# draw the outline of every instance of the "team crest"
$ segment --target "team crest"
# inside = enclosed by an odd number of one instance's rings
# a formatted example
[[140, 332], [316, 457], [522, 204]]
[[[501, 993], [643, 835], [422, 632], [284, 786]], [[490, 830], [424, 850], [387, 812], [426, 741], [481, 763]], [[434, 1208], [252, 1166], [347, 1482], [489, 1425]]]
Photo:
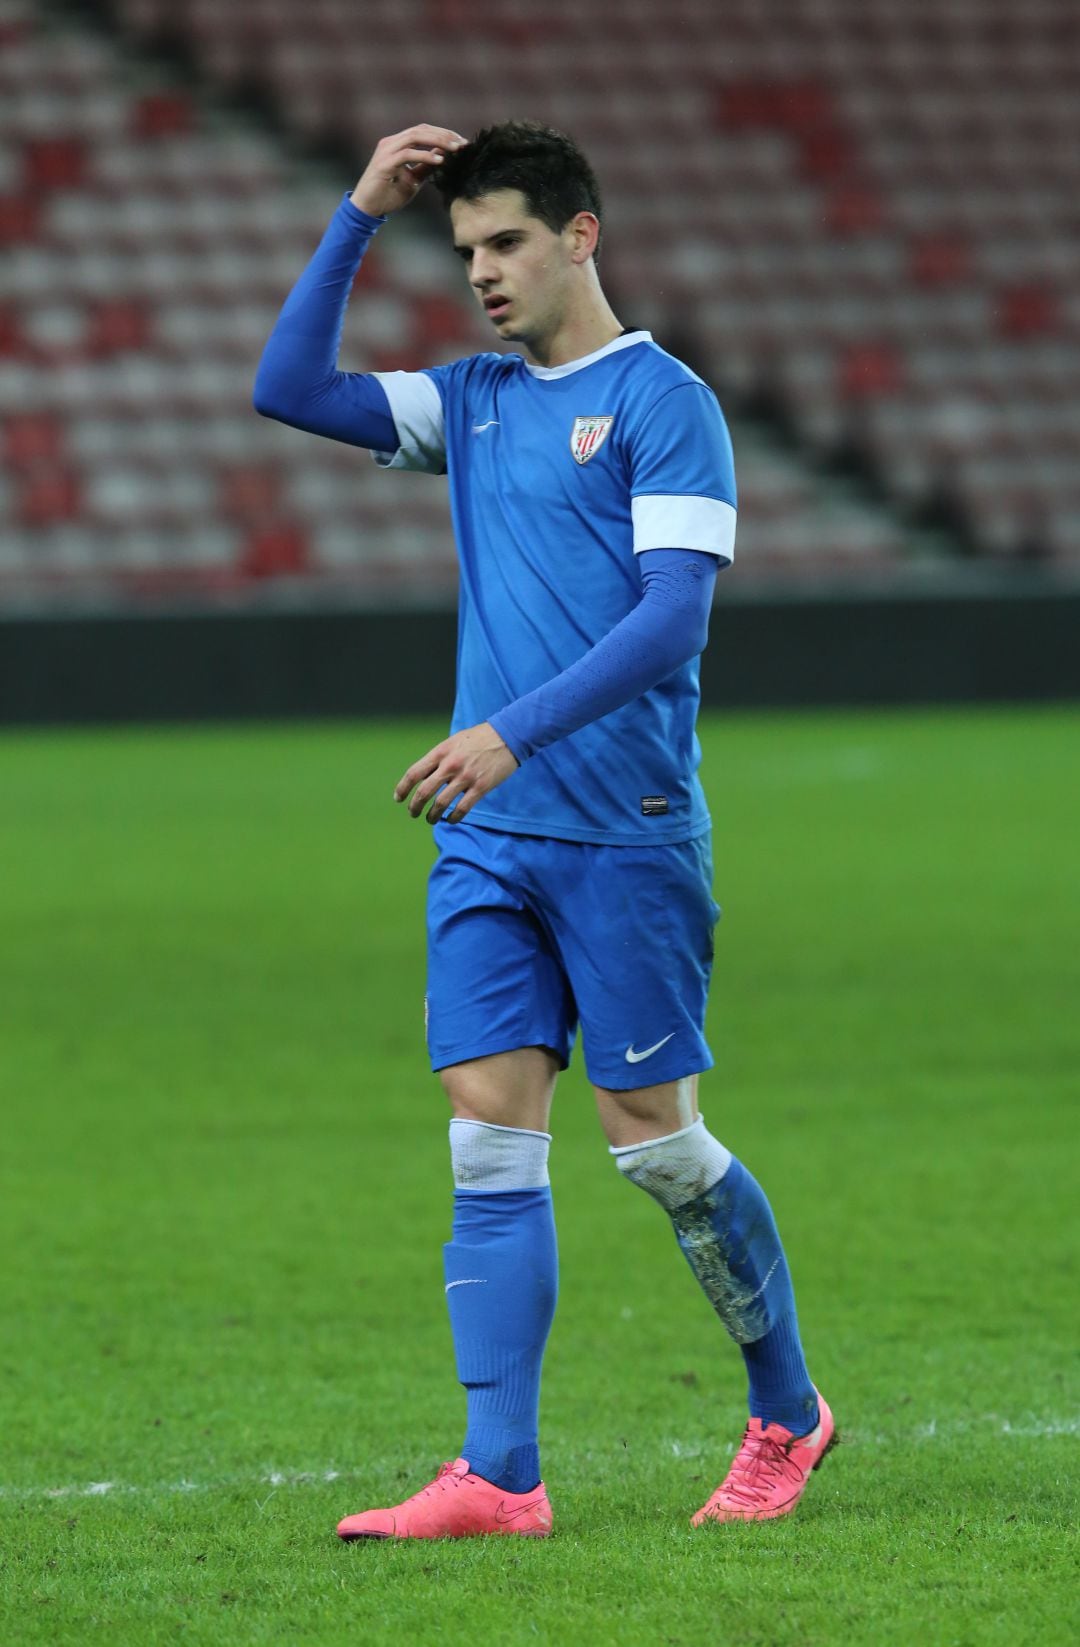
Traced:
[[572, 454], [578, 464], [585, 464], [601, 447], [609, 434], [614, 420], [614, 415], [575, 417], [570, 442]]

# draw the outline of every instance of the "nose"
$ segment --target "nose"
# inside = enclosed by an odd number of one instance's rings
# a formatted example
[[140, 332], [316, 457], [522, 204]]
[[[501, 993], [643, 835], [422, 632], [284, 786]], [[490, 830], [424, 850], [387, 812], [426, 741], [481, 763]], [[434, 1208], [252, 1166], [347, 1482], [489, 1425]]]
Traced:
[[480, 291], [495, 284], [496, 276], [496, 271], [494, 263], [490, 255], [478, 250], [473, 253], [470, 270], [470, 281], [476, 289]]

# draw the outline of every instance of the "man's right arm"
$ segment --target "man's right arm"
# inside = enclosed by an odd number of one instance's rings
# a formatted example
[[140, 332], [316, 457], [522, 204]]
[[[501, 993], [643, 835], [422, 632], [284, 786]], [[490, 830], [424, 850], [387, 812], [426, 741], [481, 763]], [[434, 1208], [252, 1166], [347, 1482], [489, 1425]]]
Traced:
[[464, 142], [457, 134], [442, 128], [419, 126], [381, 141], [351, 197], [341, 203], [312, 259], [286, 301], [261, 358], [254, 386], [254, 406], [259, 413], [303, 430], [387, 453], [398, 449], [398, 433], [384, 388], [373, 375], [341, 372], [336, 366], [347, 299], [365, 250], [387, 215], [410, 202], [440, 162], [445, 151]]
[[397, 433], [385, 392], [374, 376], [339, 371], [336, 364], [348, 295], [360, 261], [381, 220], [365, 216], [344, 199], [311, 260], [288, 297], [264, 349], [255, 380], [253, 399], [256, 412], [303, 430], [375, 450], [392, 451], [398, 446]]

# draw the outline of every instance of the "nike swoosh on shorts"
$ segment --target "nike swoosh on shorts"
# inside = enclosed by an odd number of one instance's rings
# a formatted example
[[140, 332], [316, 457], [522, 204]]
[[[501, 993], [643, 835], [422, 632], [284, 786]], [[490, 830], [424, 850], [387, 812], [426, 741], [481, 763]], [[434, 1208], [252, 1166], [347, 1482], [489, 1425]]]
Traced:
[[675, 1032], [671, 1032], [652, 1046], [639, 1052], [635, 1050], [632, 1044], [626, 1049], [625, 1058], [627, 1062], [633, 1064], [647, 1059], [672, 1039]]

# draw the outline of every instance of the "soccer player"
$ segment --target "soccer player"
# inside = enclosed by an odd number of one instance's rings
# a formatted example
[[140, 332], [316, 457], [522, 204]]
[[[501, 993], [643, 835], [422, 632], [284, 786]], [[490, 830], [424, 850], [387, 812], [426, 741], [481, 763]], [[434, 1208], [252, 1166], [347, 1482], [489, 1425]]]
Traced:
[[[405, 1503], [346, 1517], [337, 1529], [342, 1539], [548, 1534], [553, 1518], [538, 1459], [540, 1367], [556, 1301], [557, 1260], [548, 1167], [550, 1101], [579, 1024], [602, 1123], [617, 1170], [661, 1205], [706, 1296], [744, 1356], [750, 1419], [728, 1474], [692, 1522], [766, 1519], [790, 1512], [835, 1439], [833, 1418], [804, 1363], [789, 1270], [767, 1199], [751, 1173], [711, 1134], [697, 1108], [698, 1076], [713, 1064], [703, 1031], [714, 927], [708, 816], [697, 772], [698, 657], [705, 644], [716, 571], [732, 561], [736, 499], [730, 438], [713, 392], [643, 331], [621, 327], [597, 278], [602, 203], [590, 164], [566, 134], [515, 121], [464, 137], [428, 123], [383, 139], [284, 306], [258, 368], [255, 408], [291, 425], [371, 449], [381, 467], [448, 473], [461, 576], [457, 684], [452, 734], [408, 766], [394, 798], [436, 826], [428, 905], [428, 1050], [452, 1106], [453, 1229], [445, 1251], [445, 1286], [459, 1377], [468, 1395], [462, 1454]], [[430, 179], [449, 208], [455, 249], [496, 337], [523, 352], [482, 353], [422, 372], [343, 374], [335, 365], [346, 303], [364, 251], [388, 214], [408, 205]]]

